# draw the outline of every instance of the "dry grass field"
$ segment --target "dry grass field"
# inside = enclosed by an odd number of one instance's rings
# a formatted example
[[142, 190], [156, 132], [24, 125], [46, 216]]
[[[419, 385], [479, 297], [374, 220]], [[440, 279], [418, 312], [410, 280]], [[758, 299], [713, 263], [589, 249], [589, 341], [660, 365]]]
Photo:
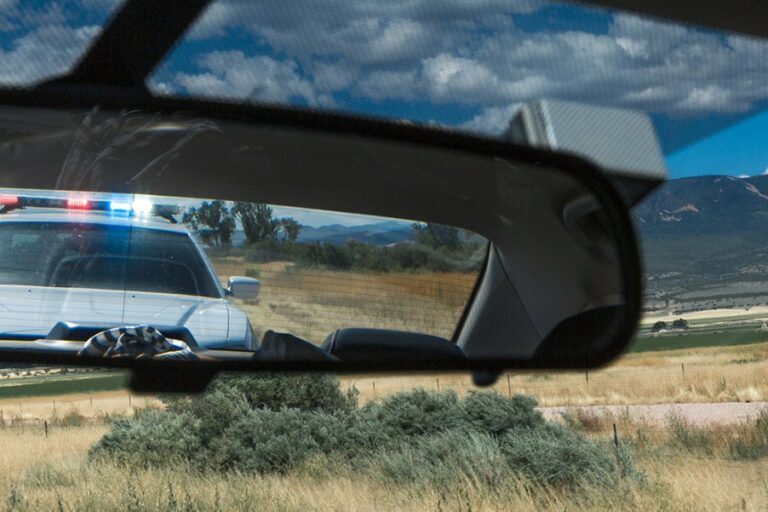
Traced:
[[318, 344], [337, 328], [354, 326], [418, 331], [446, 337], [451, 336], [472, 291], [476, 278], [474, 273], [375, 273], [296, 268], [286, 262], [274, 262], [262, 264], [244, 262], [241, 258], [223, 258], [214, 260], [214, 267], [223, 284], [230, 275], [255, 275], [262, 281], [259, 299], [238, 304], [247, 314], [258, 336], [269, 329], [288, 332]]
[[105, 432], [106, 426], [96, 426], [52, 429], [47, 439], [39, 430], [12, 428], [0, 429], [0, 509], [5, 510], [279, 510], [283, 511], [436, 510], [633, 510], [764, 510], [768, 500], [768, 464], [762, 461], [728, 461], [719, 458], [690, 456], [680, 452], [665, 452], [664, 456], [641, 451], [637, 463], [649, 477], [645, 482], [627, 483], [616, 488], [568, 490], [540, 486], [522, 479], [511, 479], [492, 489], [470, 479], [453, 489], [440, 491], [419, 486], [386, 484], [362, 474], [345, 474], [326, 477], [331, 468], [314, 466], [311, 462], [297, 471], [284, 475], [265, 476], [237, 474], [198, 473], [187, 468], [131, 470], [107, 463], [87, 461], [87, 449]]
[[[126, 390], [0, 400], [0, 510], [280, 510], [284, 511], [451, 510], [495, 511], [500, 510], [765, 510], [768, 506], [768, 457], [734, 458], [727, 453], [731, 442], [749, 434], [747, 424], [709, 425], [703, 431], [671, 416], [666, 424], [653, 424], [628, 416], [577, 410], [577, 406], [768, 401], [768, 343], [751, 344], [628, 354], [606, 368], [589, 372], [513, 372], [503, 375], [493, 389], [502, 395], [521, 394], [534, 395], [542, 406], [567, 406], [569, 423], [595, 439], [612, 440], [615, 423], [621, 442], [633, 445], [635, 464], [645, 477], [625, 480], [618, 487], [573, 489], [543, 486], [518, 476], [492, 486], [470, 476], [452, 488], [439, 490], [419, 483], [397, 485], [348, 468], [328, 466], [330, 460], [312, 461], [289, 473], [268, 475], [202, 472], [180, 465], [171, 469], [128, 469], [112, 463], [88, 460], [88, 450], [108, 429], [109, 417], [134, 415], [144, 407], [162, 407], [157, 398], [131, 395]], [[259, 300], [242, 305], [259, 332], [269, 329], [288, 331], [317, 343], [339, 326], [356, 324], [384, 328], [419, 330], [449, 337], [474, 284], [474, 274], [376, 274], [294, 269], [282, 262], [263, 264], [244, 263], [241, 259], [219, 259], [214, 263], [219, 276], [256, 274], [264, 283]], [[452, 390], [463, 396], [475, 388], [469, 376], [461, 374], [341, 375], [342, 387], [356, 387], [363, 403], [415, 388]], [[43, 421], [49, 422], [47, 437]]]
[[[732, 460], [722, 455], [726, 441], [739, 436], [740, 425], [716, 426], [709, 432], [711, 450], [692, 451], [670, 445], [672, 425], [649, 425], [630, 417], [573, 412], [576, 422], [593, 438], [610, 439], [614, 421], [622, 441], [635, 445], [635, 461], [647, 479], [608, 489], [595, 488], [574, 490], [547, 487], [514, 477], [492, 488], [470, 478], [454, 489], [441, 491], [420, 485], [394, 485], [365, 474], [355, 474], [313, 463], [284, 475], [200, 473], [188, 468], [130, 470], [111, 463], [88, 461], [88, 450], [108, 428], [103, 421], [109, 415], [134, 414], [137, 408], [158, 405], [154, 398], [130, 396], [125, 391], [0, 401], [6, 424], [0, 431], [0, 510], [279, 510], [288, 511], [341, 510], [591, 510], [764, 510], [768, 504], [768, 459]], [[517, 374], [502, 377], [495, 389], [500, 393], [535, 394], [542, 405], [623, 404], [702, 401], [761, 400], [767, 396], [768, 344], [629, 354], [608, 368], [590, 373], [588, 385], [585, 373]], [[363, 402], [416, 387], [451, 389], [463, 394], [474, 388], [468, 377], [455, 374], [433, 375], [342, 376], [342, 385], [358, 387]], [[83, 416], [82, 426], [61, 427], [68, 413]], [[25, 421], [11, 421], [20, 403]], [[34, 418], [50, 419], [48, 438], [40, 421]]]
[[[759, 401], [768, 400], [768, 343], [759, 344], [628, 354], [603, 369], [587, 372], [513, 372], [503, 375], [492, 388], [503, 394], [525, 394], [535, 396], [541, 406], [621, 405], [640, 404], [704, 402]], [[463, 374], [418, 374], [408, 375], [341, 376], [344, 385], [357, 387], [363, 401], [418, 387], [433, 389], [452, 389], [461, 395], [474, 388], [470, 376]]]

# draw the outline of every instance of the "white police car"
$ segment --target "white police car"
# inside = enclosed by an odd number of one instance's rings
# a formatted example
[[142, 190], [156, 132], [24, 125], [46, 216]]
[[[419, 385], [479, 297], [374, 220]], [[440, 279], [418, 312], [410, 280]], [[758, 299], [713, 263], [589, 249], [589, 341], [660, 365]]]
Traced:
[[256, 298], [259, 290], [259, 280], [243, 277], [230, 277], [227, 290], [222, 287], [203, 249], [184, 227], [174, 223], [172, 217], [144, 199], [129, 201], [95, 200], [83, 197], [47, 198], [0, 195], [0, 339], [17, 340], [45, 338], [58, 323], [104, 329], [121, 326], [151, 325], [161, 329], [187, 329], [199, 346], [212, 349], [236, 349], [255, 350], [258, 345], [246, 315], [227, 299], [231, 296], [246, 299]]

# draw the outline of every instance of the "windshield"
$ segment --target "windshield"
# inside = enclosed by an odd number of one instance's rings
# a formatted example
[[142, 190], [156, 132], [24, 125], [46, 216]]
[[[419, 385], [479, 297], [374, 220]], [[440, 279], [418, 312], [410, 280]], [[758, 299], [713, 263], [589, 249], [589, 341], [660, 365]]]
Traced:
[[[146, 63], [144, 47], [159, 47], [148, 26], [169, 37], [177, 12], [204, 2], [127, 1], [129, 20], [81, 74], [61, 81], [69, 92], [118, 97], [127, 84], [145, 86], [141, 94], [323, 109], [527, 142], [517, 122], [531, 120], [548, 149], [563, 151], [576, 138], [611, 156], [626, 156], [621, 122], [590, 130], [574, 115], [567, 131], [548, 125], [575, 104], [647, 115], [670, 180], [631, 210], [643, 254], [644, 308], [640, 329], [626, 353], [606, 367], [576, 371], [385, 374], [222, 374], [197, 396], [132, 394], [123, 374], [86, 368], [0, 368], [0, 498], [9, 510], [672, 510], [764, 510], [768, 501], [768, 142], [768, 40], [568, 1], [532, 0], [262, 0], [212, 0], [173, 44], [162, 61]], [[452, 347], [456, 330], [479, 319], [465, 308], [475, 298], [488, 297], [489, 324], [515, 326], [514, 343], [552, 321], [529, 327], [529, 319], [568, 304], [604, 313], [622, 302], [612, 282], [611, 252], [600, 243], [606, 223], [595, 206], [564, 183], [549, 183], [557, 201], [504, 167], [490, 180], [431, 180], [433, 187], [408, 196], [390, 182], [419, 183], [425, 176], [422, 159], [400, 168], [372, 147], [348, 137], [324, 153], [309, 139], [266, 124], [237, 137], [212, 121], [90, 105], [76, 112], [2, 105], [0, 114], [0, 225], [0, 340], [51, 350], [93, 348], [95, 356], [145, 356], [159, 346], [158, 356], [265, 354], [295, 360], [323, 345], [345, 358], [343, 327], [373, 327], [435, 334]], [[69, 2], [0, 0], [0, 84], [29, 87], [74, 68], [123, 2], [112, 0]], [[612, 1], [603, 4], [646, 6], [709, 17], [766, 20], [765, 2]], [[517, 259], [498, 264], [497, 240], [476, 228], [493, 224], [517, 235], [507, 247]], [[512, 215], [489, 215], [492, 195], [470, 202], [476, 184], [500, 192]], [[606, 317], [591, 316], [558, 329], [566, 343]], [[484, 276], [512, 278], [522, 286], [505, 295], [482, 283]], [[464, 224], [422, 215], [431, 204], [462, 215]], [[547, 288], [525, 311], [495, 308]], [[381, 338], [368, 334], [372, 347], [357, 360], [383, 357]], [[376, 191], [383, 190], [398, 215], [377, 207]], [[594, 255], [571, 266], [557, 264], [580, 251]], [[322, 204], [330, 191], [345, 193], [343, 204]], [[563, 225], [573, 246], [552, 244]], [[392, 356], [399, 364], [414, 356], [409, 345]], [[440, 162], [441, 171], [461, 163], [454, 153]], [[490, 327], [477, 339], [493, 339]]]
[[221, 295], [196, 246], [187, 234], [141, 228], [90, 223], [52, 222], [0, 222], [0, 285], [41, 286], [136, 291], [216, 297]]

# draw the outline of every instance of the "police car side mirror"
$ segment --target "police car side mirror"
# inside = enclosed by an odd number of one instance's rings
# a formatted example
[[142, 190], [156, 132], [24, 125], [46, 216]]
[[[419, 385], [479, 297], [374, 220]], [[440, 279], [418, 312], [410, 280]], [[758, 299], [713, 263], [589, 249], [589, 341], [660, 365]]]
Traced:
[[235, 298], [243, 300], [253, 300], [258, 297], [260, 289], [260, 281], [254, 278], [239, 276], [233, 276], [228, 279], [227, 294]]

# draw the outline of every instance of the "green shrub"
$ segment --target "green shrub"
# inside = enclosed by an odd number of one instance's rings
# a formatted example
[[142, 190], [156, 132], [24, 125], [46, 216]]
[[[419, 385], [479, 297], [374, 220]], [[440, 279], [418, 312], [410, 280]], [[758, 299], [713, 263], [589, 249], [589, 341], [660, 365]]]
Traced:
[[501, 483], [510, 473], [497, 440], [488, 434], [458, 429], [419, 438], [413, 444], [404, 443], [389, 449], [379, 449], [367, 458], [364, 465], [374, 478], [390, 480], [396, 483], [426, 483], [442, 489], [451, 489], [468, 481], [480, 486], [494, 487]]
[[452, 391], [415, 390], [390, 396], [357, 408], [357, 393], [342, 391], [338, 379], [332, 376], [294, 376], [258, 375], [219, 378], [201, 397], [166, 398], [166, 411], [148, 410], [133, 418], [117, 419], [109, 432], [91, 450], [92, 458], [107, 457], [129, 465], [151, 466], [181, 462], [192, 468], [268, 473], [323, 466], [332, 471], [362, 472], [391, 482], [430, 485], [445, 490], [465, 484], [493, 487], [512, 475], [522, 475], [541, 485], [609, 485], [621, 475], [637, 477], [628, 445], [617, 459], [613, 446], [592, 441], [566, 427], [546, 422], [537, 410], [534, 398], [519, 396], [508, 398], [492, 392], [471, 393], [462, 400]]
[[607, 486], [613, 485], [618, 475], [614, 457], [609, 446], [593, 442], [577, 433], [555, 424], [548, 424], [541, 428], [529, 430], [525, 429], [507, 432], [501, 439], [502, 450], [510, 467], [514, 470], [522, 473], [538, 483], [548, 485], [573, 486], [584, 484]]
[[462, 404], [466, 420], [473, 428], [497, 437], [510, 430], [523, 428], [530, 429], [541, 427], [546, 423], [541, 413], [535, 409], [537, 402], [533, 397], [518, 395], [508, 398], [493, 392], [472, 392], [467, 395]]
[[254, 243], [246, 249], [246, 261], [257, 263], [266, 263], [272, 261], [291, 261], [301, 267], [316, 267], [337, 270], [371, 271], [375, 272], [420, 271], [456, 271], [463, 272], [479, 270], [482, 264], [485, 245], [480, 243], [463, 243], [458, 247], [452, 248], [446, 247], [434, 248], [419, 244], [403, 243], [392, 246], [376, 246], [351, 240], [344, 244], [336, 244], [321, 242], [303, 243], [270, 240]]
[[240, 471], [271, 472], [285, 472], [318, 453], [329, 454], [340, 446], [344, 433], [342, 420], [337, 416], [319, 411], [304, 411], [296, 409], [284, 409], [279, 411], [263, 410], [251, 410], [246, 415], [230, 425], [229, 429], [221, 436], [211, 441], [211, 456], [216, 466], [226, 469], [236, 469]]
[[223, 435], [230, 425], [246, 415], [250, 409], [249, 405], [244, 395], [236, 389], [220, 386], [202, 395], [173, 405], [175, 412], [193, 417], [197, 420], [197, 434], [199, 442], [202, 446], [207, 446], [211, 440]]
[[290, 374], [286, 375], [270, 374], [259, 374], [257, 375], [225, 375], [215, 380], [209, 387], [207, 393], [213, 393], [220, 390], [241, 394], [252, 409], [279, 410], [285, 408], [292, 408], [310, 411], [318, 410], [328, 412], [349, 412], [357, 407], [358, 392], [354, 389], [343, 391], [336, 376], [328, 374]]
[[189, 414], [177, 413], [168, 413], [161, 411], [149, 410], [135, 418], [120, 419], [114, 422], [110, 431], [103, 436], [90, 450], [90, 458], [109, 457], [121, 463], [145, 467], [160, 466], [171, 464], [180, 460], [194, 460], [201, 447], [198, 432], [199, 420]]
[[366, 437], [378, 440], [390, 440], [396, 442], [403, 442], [414, 437], [442, 432], [462, 426], [463, 414], [458, 396], [453, 391], [439, 392], [418, 389], [411, 391], [392, 395], [379, 401], [371, 402], [362, 407], [354, 418], [358, 432], [351, 433], [356, 443], [369, 444], [364, 441]]

